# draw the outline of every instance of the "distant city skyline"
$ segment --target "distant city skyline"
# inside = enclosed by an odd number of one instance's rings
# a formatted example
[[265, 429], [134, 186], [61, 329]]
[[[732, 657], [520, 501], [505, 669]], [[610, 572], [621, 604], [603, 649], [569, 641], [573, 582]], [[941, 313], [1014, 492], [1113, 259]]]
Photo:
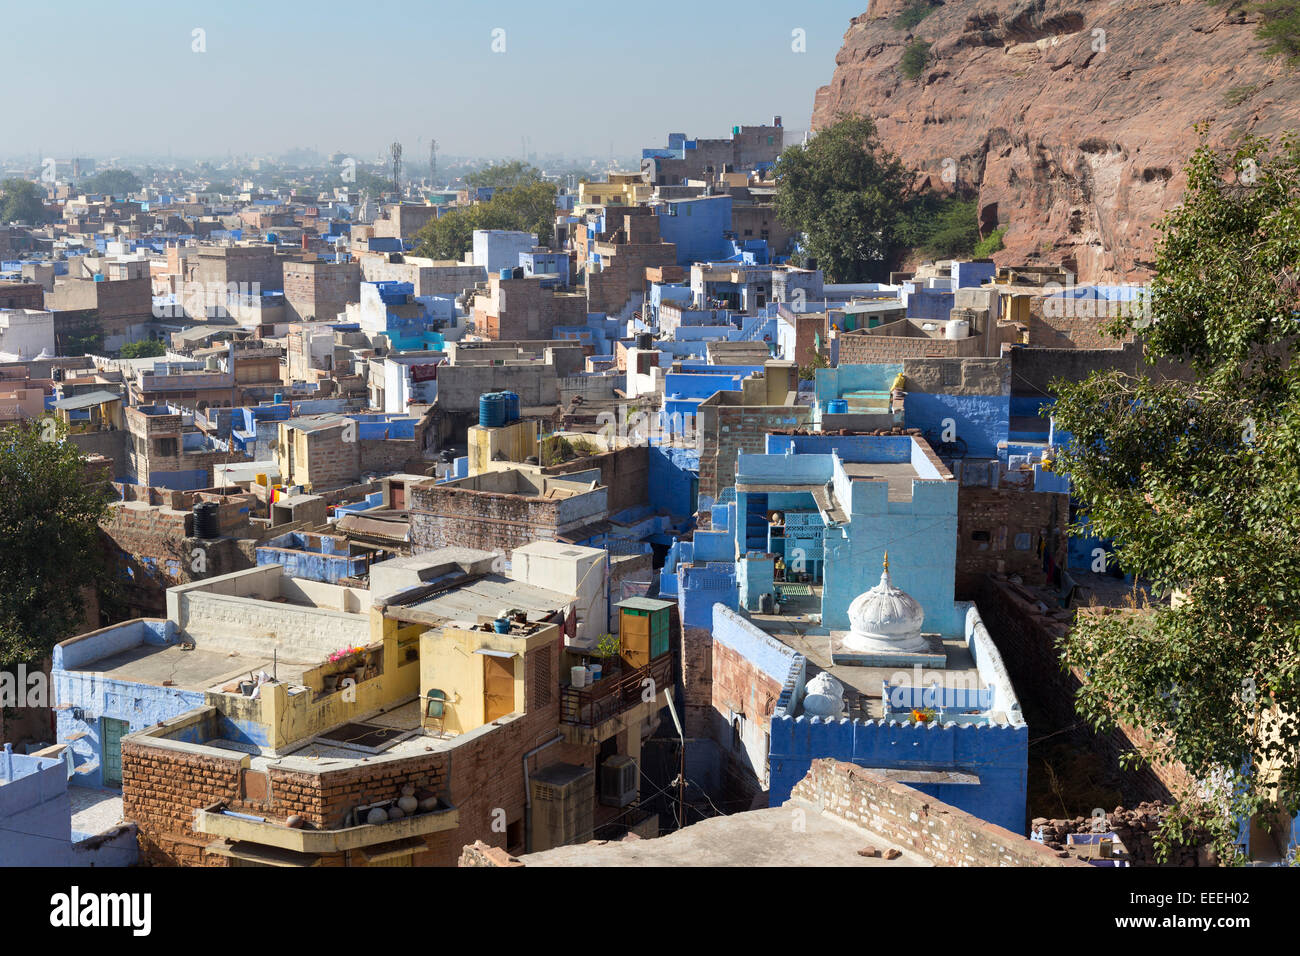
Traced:
[[733, 126], [765, 124], [778, 114], [792, 132], [808, 129], [816, 88], [829, 82], [844, 32], [868, 0], [829, 0], [797, 8], [770, 0], [755, 0], [741, 8], [670, 1], [655, 7], [650, 21], [641, 7], [578, 3], [400, 4], [386, 0], [355, 6], [326, 0], [316, 4], [174, 3], [146, 0], [128, 5], [30, 7], [0, 38], [12, 115], [0, 156], [209, 158], [277, 155], [296, 148], [352, 152], [367, 162], [396, 139], [404, 143], [408, 163], [425, 164], [431, 136], [448, 157], [631, 157], [675, 131], [701, 137], [726, 137]]

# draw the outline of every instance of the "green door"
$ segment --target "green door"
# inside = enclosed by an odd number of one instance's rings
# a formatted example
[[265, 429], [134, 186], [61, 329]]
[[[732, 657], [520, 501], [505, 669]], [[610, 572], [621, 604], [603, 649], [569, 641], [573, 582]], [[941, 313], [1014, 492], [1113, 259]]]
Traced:
[[101, 756], [102, 782], [105, 787], [122, 787], [122, 777], [121, 737], [129, 732], [129, 723], [125, 721], [105, 717], [101, 719]]

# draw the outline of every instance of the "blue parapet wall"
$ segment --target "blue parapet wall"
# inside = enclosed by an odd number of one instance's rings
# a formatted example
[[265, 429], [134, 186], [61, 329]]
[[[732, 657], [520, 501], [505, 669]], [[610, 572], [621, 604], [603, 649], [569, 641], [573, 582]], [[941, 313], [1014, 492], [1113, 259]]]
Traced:
[[102, 771], [102, 717], [127, 722], [132, 733], [204, 705], [203, 691], [105, 678], [100, 672], [78, 669], [95, 661], [150, 644], [159, 648], [175, 642], [179, 634], [173, 621], [138, 619], [67, 641], [55, 647], [51, 675], [56, 705], [56, 730], [59, 742], [68, 744], [77, 773], [72, 777], [74, 784], [92, 787], [104, 787]]
[[966, 456], [973, 458], [993, 458], [998, 456], [998, 443], [1009, 440], [1011, 407], [1010, 396], [953, 395], [907, 392], [905, 400], [905, 426], [941, 436], [946, 419], [951, 419], [956, 437], [967, 444]]
[[978, 784], [908, 784], [919, 790], [1018, 834], [1026, 832], [1028, 733], [1010, 677], [974, 606], [967, 603], [956, 606], [963, 618], [967, 646], [976, 664], [979, 688], [994, 688], [990, 714], [997, 714], [999, 722], [964, 724], [914, 724], [883, 720], [825, 720], [800, 714], [801, 694], [784, 695], [771, 720], [771, 778], [769, 806], [779, 806], [788, 798], [793, 787], [808, 771], [814, 758], [831, 757], [875, 769], [954, 771], [979, 777]]

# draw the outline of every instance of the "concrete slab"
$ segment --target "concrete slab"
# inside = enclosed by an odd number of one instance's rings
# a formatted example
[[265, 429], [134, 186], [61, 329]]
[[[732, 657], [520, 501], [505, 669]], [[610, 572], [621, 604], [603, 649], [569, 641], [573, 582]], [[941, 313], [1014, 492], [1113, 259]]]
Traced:
[[257, 671], [275, 672], [281, 681], [291, 683], [300, 681], [303, 672], [319, 663], [297, 662], [281, 659], [275, 662], [271, 654], [262, 655], [232, 654], [225, 651], [209, 651], [199, 647], [184, 651], [179, 644], [170, 645], [142, 644], [71, 669], [76, 672], [101, 674], [107, 679], [159, 686], [173, 686], [185, 689], [205, 690]]
[[[707, 866], [742, 867], [913, 867], [934, 865], [914, 851], [878, 835], [822, 813], [816, 806], [795, 799], [778, 808], [768, 808], [712, 818], [657, 839], [571, 845], [519, 857], [528, 867], [572, 867], [637, 866], [676, 867]], [[869, 845], [882, 851], [882, 857], [861, 857], [857, 851]], [[892, 861], [883, 859], [884, 850], [897, 849], [901, 855]]]
[[69, 786], [68, 791], [71, 807], [71, 828], [74, 833], [95, 835], [115, 827], [123, 821], [121, 791], [107, 790], [77, 786]]

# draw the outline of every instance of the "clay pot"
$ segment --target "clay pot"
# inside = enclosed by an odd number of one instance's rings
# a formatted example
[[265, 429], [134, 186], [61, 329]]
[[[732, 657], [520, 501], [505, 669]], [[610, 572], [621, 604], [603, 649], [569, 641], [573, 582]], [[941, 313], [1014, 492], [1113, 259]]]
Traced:
[[390, 820], [395, 820], [400, 819], [406, 816], [405, 811], [399, 806], [394, 806], [388, 810], [387, 818]]
[[288, 817], [286, 821], [286, 826], [295, 829], [303, 829], [306, 823], [305, 819], [300, 815], [295, 814]]
[[398, 799], [397, 806], [405, 814], [409, 814], [413, 813], [417, 810], [419, 803], [413, 795], [404, 795]]
[[434, 810], [438, 808], [439, 802], [438, 797], [432, 796], [418, 802], [419, 811], [426, 812]]
[[383, 823], [389, 819], [389, 815], [381, 808], [376, 807], [371, 809], [367, 815], [366, 822], [373, 825]]

